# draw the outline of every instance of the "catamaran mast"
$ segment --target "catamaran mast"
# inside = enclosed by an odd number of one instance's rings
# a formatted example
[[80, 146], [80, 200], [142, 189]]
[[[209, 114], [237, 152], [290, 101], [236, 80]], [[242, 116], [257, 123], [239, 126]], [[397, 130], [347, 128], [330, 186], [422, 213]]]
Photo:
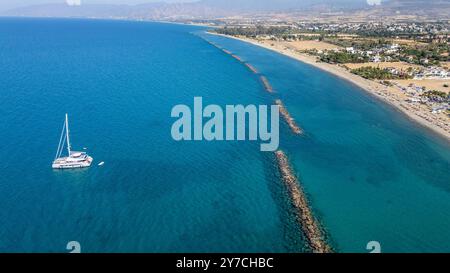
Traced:
[[66, 127], [66, 136], [67, 142], [68, 156], [70, 156], [71, 152], [70, 142], [69, 137], [69, 128], [68, 119], [68, 115], [67, 112], [65, 117]]

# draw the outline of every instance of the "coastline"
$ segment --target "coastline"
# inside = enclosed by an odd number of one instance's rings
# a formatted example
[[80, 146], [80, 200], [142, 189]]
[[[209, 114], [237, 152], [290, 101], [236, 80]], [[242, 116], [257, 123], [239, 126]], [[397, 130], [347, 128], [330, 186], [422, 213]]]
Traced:
[[252, 39], [208, 32], [209, 34], [221, 36], [234, 39], [268, 49], [284, 55], [299, 61], [313, 66], [350, 82], [374, 97], [385, 103], [387, 103], [400, 112], [404, 114], [411, 120], [433, 132], [450, 143], [450, 131], [444, 129], [432, 122], [425, 119], [424, 117], [423, 110], [420, 109], [416, 111], [411, 110], [411, 108], [394, 93], [392, 93], [387, 89], [392, 89], [374, 81], [365, 79], [348, 71], [344, 68], [337, 65], [330, 64], [321, 62], [317, 62], [315, 57], [294, 51], [282, 45], [272, 45], [263, 43]]

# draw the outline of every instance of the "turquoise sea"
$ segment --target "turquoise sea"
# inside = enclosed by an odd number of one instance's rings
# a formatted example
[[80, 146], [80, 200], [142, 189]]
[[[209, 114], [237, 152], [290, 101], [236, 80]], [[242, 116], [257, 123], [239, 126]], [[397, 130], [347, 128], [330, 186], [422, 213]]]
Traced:
[[[0, 23], [0, 191], [0, 252], [67, 252], [66, 245], [68, 241], [80, 241], [82, 252], [298, 252], [307, 251], [278, 172], [273, 154], [260, 152], [257, 142], [177, 142], [171, 139], [170, 129], [174, 119], [170, 117], [171, 108], [178, 103], [192, 105], [194, 96], [203, 96], [203, 104], [271, 104], [280, 97], [292, 115], [306, 132], [304, 138], [293, 135], [284, 123], [281, 127], [281, 147], [287, 154], [310, 200], [315, 213], [327, 231], [330, 241], [339, 252], [366, 252], [367, 241], [379, 241], [384, 252], [450, 252], [450, 145], [439, 137], [415, 124], [395, 110], [347, 82], [307, 65], [270, 51], [238, 41], [204, 33], [206, 28], [171, 24], [101, 20], [1, 18]], [[55, 171], [51, 169], [66, 111], [69, 115], [73, 148], [80, 150], [84, 147], [95, 159], [90, 169]], [[242, 64], [206, 42], [200, 36], [228, 49], [250, 63], [266, 76], [276, 91], [275, 95], [265, 92], [257, 77]]]

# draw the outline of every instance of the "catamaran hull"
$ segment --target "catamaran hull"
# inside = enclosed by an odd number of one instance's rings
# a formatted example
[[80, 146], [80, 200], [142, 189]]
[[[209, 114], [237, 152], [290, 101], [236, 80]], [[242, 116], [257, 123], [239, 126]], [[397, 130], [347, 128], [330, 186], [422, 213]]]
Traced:
[[83, 168], [90, 167], [92, 163], [93, 159], [92, 157], [88, 157], [88, 158], [82, 161], [78, 162], [67, 162], [55, 160], [56, 161], [52, 164], [52, 168], [55, 169], [70, 169]]

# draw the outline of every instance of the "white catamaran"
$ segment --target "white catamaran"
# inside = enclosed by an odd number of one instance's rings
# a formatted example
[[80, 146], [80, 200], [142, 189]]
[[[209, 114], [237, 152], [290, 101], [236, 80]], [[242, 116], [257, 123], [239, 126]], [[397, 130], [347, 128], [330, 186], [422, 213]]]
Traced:
[[[71, 148], [69, 136], [69, 131], [68, 116], [66, 113], [65, 117], [65, 121], [61, 135], [56, 155], [51, 168], [57, 169], [80, 168], [89, 167], [94, 159], [88, 155], [84, 152], [79, 152], [71, 151]], [[64, 149], [65, 143], [67, 146], [68, 156], [64, 157], [60, 157]]]

